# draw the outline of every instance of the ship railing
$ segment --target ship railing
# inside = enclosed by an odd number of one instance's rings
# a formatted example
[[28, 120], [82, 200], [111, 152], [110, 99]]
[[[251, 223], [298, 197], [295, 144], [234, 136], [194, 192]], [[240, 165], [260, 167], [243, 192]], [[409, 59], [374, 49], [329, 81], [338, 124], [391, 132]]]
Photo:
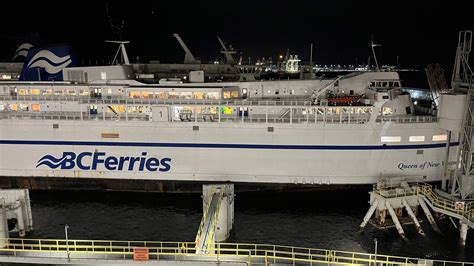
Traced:
[[79, 101], [83, 99], [85, 99], [89, 97], [89, 95], [79, 96], [81, 95], [19, 95], [15, 96], [7, 95], [0, 95], [0, 101], [38, 101], [42, 102], [47, 101]]
[[109, 260], [129, 262], [136, 261], [194, 261], [218, 263], [225, 262], [231, 262], [266, 265], [272, 264], [315, 265], [321, 264], [352, 265], [407, 265], [448, 265], [473, 266], [474, 263], [414, 258], [357, 252], [307, 248], [277, 245], [234, 243], [215, 243], [209, 248], [208, 252], [196, 254], [196, 243], [190, 242], [126, 241], [92, 240], [37, 239], [4, 238], [0, 240], [0, 257], [6, 258], [10, 257], [21, 258], [22, 262], [35, 261], [47, 259], [71, 263], [85, 261], [89, 263]]
[[3, 95], [0, 98], [1, 101], [77, 101], [83, 104], [121, 104], [144, 105], [216, 105], [239, 106], [311, 106], [313, 102], [307, 99], [286, 100], [282, 99], [276, 100], [253, 100], [231, 99], [157, 99], [114, 97], [108, 97], [92, 98], [88, 95], [81, 96], [81, 95], [60, 96], [56, 95], [21, 95], [17, 96]]
[[433, 189], [431, 185], [427, 184], [422, 184], [416, 186], [417, 193], [423, 195], [431, 204], [431, 205], [444, 211], [445, 212], [463, 217], [471, 223], [474, 223], [474, 202], [456, 201], [444, 197], [436, 193]]
[[425, 116], [411, 116], [408, 115], [404, 116], [378, 116], [376, 119], [376, 123], [428, 123], [435, 123], [439, 121], [438, 117], [434, 116], [427, 115]]
[[380, 187], [375, 183], [373, 187], [373, 192], [378, 194], [386, 198], [401, 198], [414, 195], [423, 196], [429, 201], [432, 206], [437, 208], [447, 213], [454, 214], [460, 217], [464, 218], [471, 223], [474, 223], [474, 202], [455, 201], [451, 199], [446, 198], [440, 195], [435, 192], [430, 184], [420, 182], [413, 186], [402, 187], [398, 185], [390, 186], [386, 186]]
[[[246, 116], [227, 116], [215, 114], [189, 114], [182, 113], [178, 117], [174, 117], [169, 121], [172, 123], [185, 123], [189, 122], [198, 123], [243, 123], [266, 124], [364, 124], [370, 121], [370, 114], [360, 114], [316, 115], [295, 115], [291, 117], [280, 117], [277, 115], [265, 115], [265, 114]], [[0, 113], [0, 119], [25, 120], [68, 120], [91, 121], [121, 121], [125, 122], [142, 121], [146, 121], [153, 122], [152, 113], [120, 113], [116, 114], [109, 112], [103, 112], [95, 114], [88, 112], [51, 112], [13, 111], [4, 111]]]

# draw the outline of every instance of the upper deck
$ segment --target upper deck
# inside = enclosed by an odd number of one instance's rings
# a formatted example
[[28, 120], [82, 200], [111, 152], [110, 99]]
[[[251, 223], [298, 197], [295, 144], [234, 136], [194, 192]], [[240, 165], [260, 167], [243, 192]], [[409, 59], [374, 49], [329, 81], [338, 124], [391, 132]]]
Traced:
[[[438, 123], [438, 118], [434, 116], [389, 116], [374, 112], [375, 106], [327, 106], [315, 105], [309, 100], [217, 100], [155, 99], [133, 99], [116, 97], [105, 99], [88, 99], [76, 96], [0, 96], [0, 100], [3, 104], [0, 110], [0, 119], [60, 120], [122, 121], [127, 122], [140, 121], [181, 123], [190, 122], [199, 123], [208, 122], [219, 123], [223, 122], [248, 123], [327, 124], [364, 124], [369, 122], [378, 123]], [[50, 108], [56, 104], [61, 108]]]

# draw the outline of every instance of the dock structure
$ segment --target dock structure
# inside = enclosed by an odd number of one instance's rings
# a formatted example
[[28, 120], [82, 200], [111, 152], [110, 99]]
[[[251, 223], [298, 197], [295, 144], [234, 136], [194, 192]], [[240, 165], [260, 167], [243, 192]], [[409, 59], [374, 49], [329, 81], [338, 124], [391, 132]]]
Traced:
[[[29, 191], [26, 189], [0, 189], [0, 238], [9, 238], [9, 232], [18, 232], [19, 236], [23, 237], [27, 234], [25, 233], [33, 230], [33, 221], [31, 208], [29, 195]], [[0, 240], [0, 248], [6, 244]]]
[[[417, 208], [421, 206], [434, 230], [440, 231], [428, 207], [429, 206], [434, 212], [459, 220], [460, 245], [465, 246], [469, 228], [474, 228], [474, 146], [472, 142], [474, 138], [474, 74], [469, 64], [469, 59], [472, 48], [473, 31], [459, 31], [458, 46], [456, 52], [456, 56], [451, 84], [452, 89], [443, 94], [439, 94], [439, 108], [438, 113], [439, 127], [446, 131], [447, 135], [445, 159], [443, 163], [444, 167], [441, 189], [434, 189], [429, 185], [410, 185], [406, 183], [383, 185], [378, 184], [371, 193], [370, 207], [361, 225], [362, 229], [376, 210], [377, 225], [384, 225], [387, 209], [400, 235], [405, 236], [402, 226], [398, 219], [401, 215], [401, 209], [405, 208], [420, 233], [422, 232], [414, 212]], [[458, 136], [460, 147], [454, 169], [449, 167], [451, 136]]]
[[160, 242], [126, 241], [82, 240], [42, 239], [17, 239], [11, 238], [2, 240], [8, 244], [0, 249], [0, 262], [11, 263], [55, 264], [106, 265], [121, 265], [134, 264], [147, 265], [151, 264], [156, 265], [431, 265], [473, 266], [474, 263], [391, 256], [375, 254], [285, 246], [252, 244], [216, 243], [208, 253], [199, 253], [195, 242]]
[[234, 217], [234, 184], [217, 184], [215, 185], [203, 185], [203, 217], [201, 221], [195, 241], [196, 245], [196, 253], [201, 254], [212, 253], [214, 250], [213, 246], [217, 242], [222, 242], [227, 240], [233, 227]]
[[387, 212], [389, 213], [395, 227], [402, 238], [406, 238], [403, 228], [403, 223], [401, 220], [405, 209], [407, 215], [416, 228], [417, 232], [423, 235], [423, 231], [417, 217], [419, 206], [421, 208], [434, 231], [441, 232], [432, 214], [432, 210], [436, 213], [445, 215], [459, 219], [460, 223], [460, 244], [464, 247], [466, 240], [468, 228], [474, 228], [474, 203], [466, 203], [448, 199], [441, 194], [429, 184], [416, 183], [411, 185], [403, 181], [398, 184], [388, 184], [381, 182], [374, 186], [373, 191], [369, 192], [370, 196], [370, 207], [363, 220], [360, 226], [361, 230], [365, 227], [375, 212], [375, 225], [378, 227], [387, 227], [386, 220]]

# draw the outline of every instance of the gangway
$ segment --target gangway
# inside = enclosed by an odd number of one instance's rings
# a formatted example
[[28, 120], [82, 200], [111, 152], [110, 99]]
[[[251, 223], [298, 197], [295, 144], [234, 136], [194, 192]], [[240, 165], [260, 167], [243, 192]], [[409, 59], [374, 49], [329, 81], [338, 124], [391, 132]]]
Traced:
[[196, 250], [196, 254], [206, 254], [212, 252], [216, 242], [221, 242], [227, 240], [230, 235], [230, 232], [233, 226], [234, 204], [233, 200], [234, 196], [234, 188], [233, 184], [224, 184], [222, 185], [203, 185], [203, 216], [195, 240]]

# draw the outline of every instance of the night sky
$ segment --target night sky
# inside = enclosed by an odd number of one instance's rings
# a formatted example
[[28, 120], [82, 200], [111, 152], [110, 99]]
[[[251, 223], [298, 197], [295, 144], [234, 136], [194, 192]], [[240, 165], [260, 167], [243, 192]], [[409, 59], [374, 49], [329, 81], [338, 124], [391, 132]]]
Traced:
[[[292, 54], [297, 54], [304, 60], [309, 60], [309, 47], [311, 42], [315, 44], [314, 61], [320, 64], [354, 64], [356, 56], [359, 63], [366, 62], [370, 52], [370, 39], [373, 32], [375, 42], [382, 44], [381, 59], [383, 64], [395, 65], [397, 56], [400, 56], [400, 67], [422, 68], [430, 63], [438, 62], [449, 71], [454, 59], [458, 31], [464, 29], [474, 29], [473, 11], [465, 4], [470, 1], [359, 1], [339, 0], [249, 1], [245, 0], [227, 1], [109, 1], [109, 11], [116, 23], [124, 19], [123, 39], [133, 42], [127, 47], [132, 62], [139, 55], [141, 63], [150, 59], [164, 62], [180, 62], [185, 55], [171, 33], [178, 32], [195, 55], [205, 61], [219, 58], [220, 47], [216, 37], [217, 33], [237, 50], [243, 52], [244, 58], [277, 57], [289, 48]], [[96, 58], [110, 60], [115, 52], [115, 46], [103, 43], [104, 39], [118, 39], [112, 33], [106, 14], [105, 1], [2, 1], [0, 58], [9, 60], [21, 38], [40, 40], [44, 44], [70, 43], [82, 59]]]

